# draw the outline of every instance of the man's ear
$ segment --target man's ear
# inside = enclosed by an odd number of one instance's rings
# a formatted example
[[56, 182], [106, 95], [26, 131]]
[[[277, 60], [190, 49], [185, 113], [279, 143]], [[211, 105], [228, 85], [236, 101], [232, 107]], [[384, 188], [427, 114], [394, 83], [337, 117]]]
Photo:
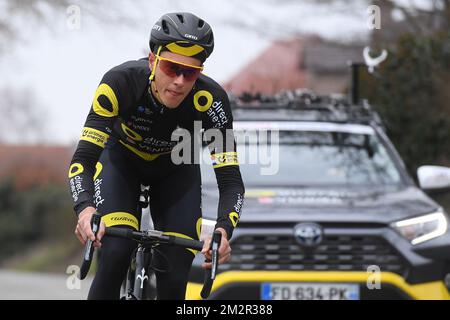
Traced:
[[151, 69], [153, 65], [155, 60], [155, 56], [153, 52], [150, 52], [149, 55], [149, 65]]

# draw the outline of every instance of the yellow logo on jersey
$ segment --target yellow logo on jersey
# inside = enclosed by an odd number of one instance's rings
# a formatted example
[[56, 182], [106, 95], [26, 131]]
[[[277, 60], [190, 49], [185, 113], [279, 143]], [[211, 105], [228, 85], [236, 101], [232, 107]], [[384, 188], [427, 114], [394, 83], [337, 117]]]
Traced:
[[237, 225], [239, 220], [239, 216], [237, 212], [232, 212], [229, 214], [229, 218], [234, 228], [236, 228]]
[[95, 181], [101, 172], [103, 168], [103, 165], [99, 162], [97, 162], [96, 167], [96, 172], [93, 178], [94, 182]]
[[126, 124], [121, 123], [121, 127], [124, 133], [130, 138], [135, 141], [141, 141], [143, 140], [142, 136], [141, 136], [137, 133], [125, 125]]
[[147, 161], [152, 161], [159, 157], [162, 154], [166, 154], [171, 152], [169, 152], [152, 154], [141, 151], [124, 142], [121, 140], [119, 140], [120, 143], [143, 159]]
[[[93, 103], [93, 109], [95, 113], [101, 116], [106, 117], [113, 117], [118, 115], [119, 106], [117, 98], [113, 90], [110, 86], [103, 82], [97, 89], [95, 95]], [[99, 99], [102, 95], [107, 98], [111, 106], [102, 106]], [[108, 110], [111, 109], [113, 110]]]
[[[194, 106], [198, 111], [203, 112], [207, 111], [212, 105], [213, 103], [213, 97], [211, 93], [205, 90], [201, 90], [196, 93], [195, 94], [193, 99], [194, 105]], [[206, 103], [202, 105], [201, 103], [200, 105], [200, 98], [202, 98], [202, 97], [206, 98]]]
[[71, 178], [79, 174], [83, 173], [84, 169], [83, 165], [79, 163], [74, 163], [70, 166], [69, 173], [69, 178]]

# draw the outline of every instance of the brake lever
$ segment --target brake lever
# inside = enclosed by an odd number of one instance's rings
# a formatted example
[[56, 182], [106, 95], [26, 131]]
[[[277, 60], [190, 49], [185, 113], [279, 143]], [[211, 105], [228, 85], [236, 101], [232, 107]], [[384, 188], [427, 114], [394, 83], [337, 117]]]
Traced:
[[210, 250], [212, 250], [211, 260], [205, 260], [212, 263], [212, 268], [205, 271], [205, 278], [203, 287], [201, 293], [201, 297], [204, 299], [208, 298], [210, 294], [214, 280], [216, 276], [218, 264], [219, 256], [218, 250], [219, 250], [221, 242], [222, 234], [220, 231], [215, 231], [213, 235], [210, 247]]
[[[88, 239], [86, 243], [84, 252], [82, 265], [80, 271], [80, 279], [82, 280], [87, 276], [92, 260], [94, 249], [94, 241]], [[91, 227], [95, 237], [96, 237], [100, 227], [101, 215], [96, 212], [92, 215], [91, 220]]]
[[219, 231], [215, 231], [213, 235], [212, 244], [211, 242], [212, 257], [211, 280], [214, 280], [216, 276], [218, 265], [219, 257], [219, 253], [218, 251], [220, 247], [222, 235], [223, 234]]

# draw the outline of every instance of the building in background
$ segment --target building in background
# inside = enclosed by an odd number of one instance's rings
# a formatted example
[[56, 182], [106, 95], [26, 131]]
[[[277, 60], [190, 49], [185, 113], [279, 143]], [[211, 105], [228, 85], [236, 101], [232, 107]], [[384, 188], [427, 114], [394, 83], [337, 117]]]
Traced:
[[345, 44], [327, 41], [315, 36], [306, 36], [275, 42], [256, 58], [244, 67], [233, 77], [224, 84], [225, 89], [236, 95], [242, 94], [244, 92], [268, 94], [273, 94], [282, 90], [301, 88], [307, 88], [322, 94], [344, 92], [348, 86], [350, 72], [347, 61], [363, 62], [363, 44]]
[[68, 170], [73, 152], [73, 147], [40, 145], [10, 145], [0, 144], [0, 182], [10, 177], [14, 177], [15, 186], [18, 190], [22, 190], [34, 185], [43, 185], [56, 183], [61, 185], [66, 184]]

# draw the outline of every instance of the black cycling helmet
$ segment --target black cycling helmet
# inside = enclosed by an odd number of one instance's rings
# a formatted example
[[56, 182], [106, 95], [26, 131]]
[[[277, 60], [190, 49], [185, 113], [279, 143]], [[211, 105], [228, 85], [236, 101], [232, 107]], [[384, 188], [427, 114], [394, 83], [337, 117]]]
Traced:
[[214, 46], [214, 39], [212, 29], [208, 23], [191, 13], [182, 12], [180, 13], [169, 13], [164, 15], [156, 22], [151, 31], [149, 45], [152, 52], [156, 53], [161, 45], [162, 50], [167, 50], [179, 54], [196, 58], [203, 62], [209, 57], [213, 50]]

